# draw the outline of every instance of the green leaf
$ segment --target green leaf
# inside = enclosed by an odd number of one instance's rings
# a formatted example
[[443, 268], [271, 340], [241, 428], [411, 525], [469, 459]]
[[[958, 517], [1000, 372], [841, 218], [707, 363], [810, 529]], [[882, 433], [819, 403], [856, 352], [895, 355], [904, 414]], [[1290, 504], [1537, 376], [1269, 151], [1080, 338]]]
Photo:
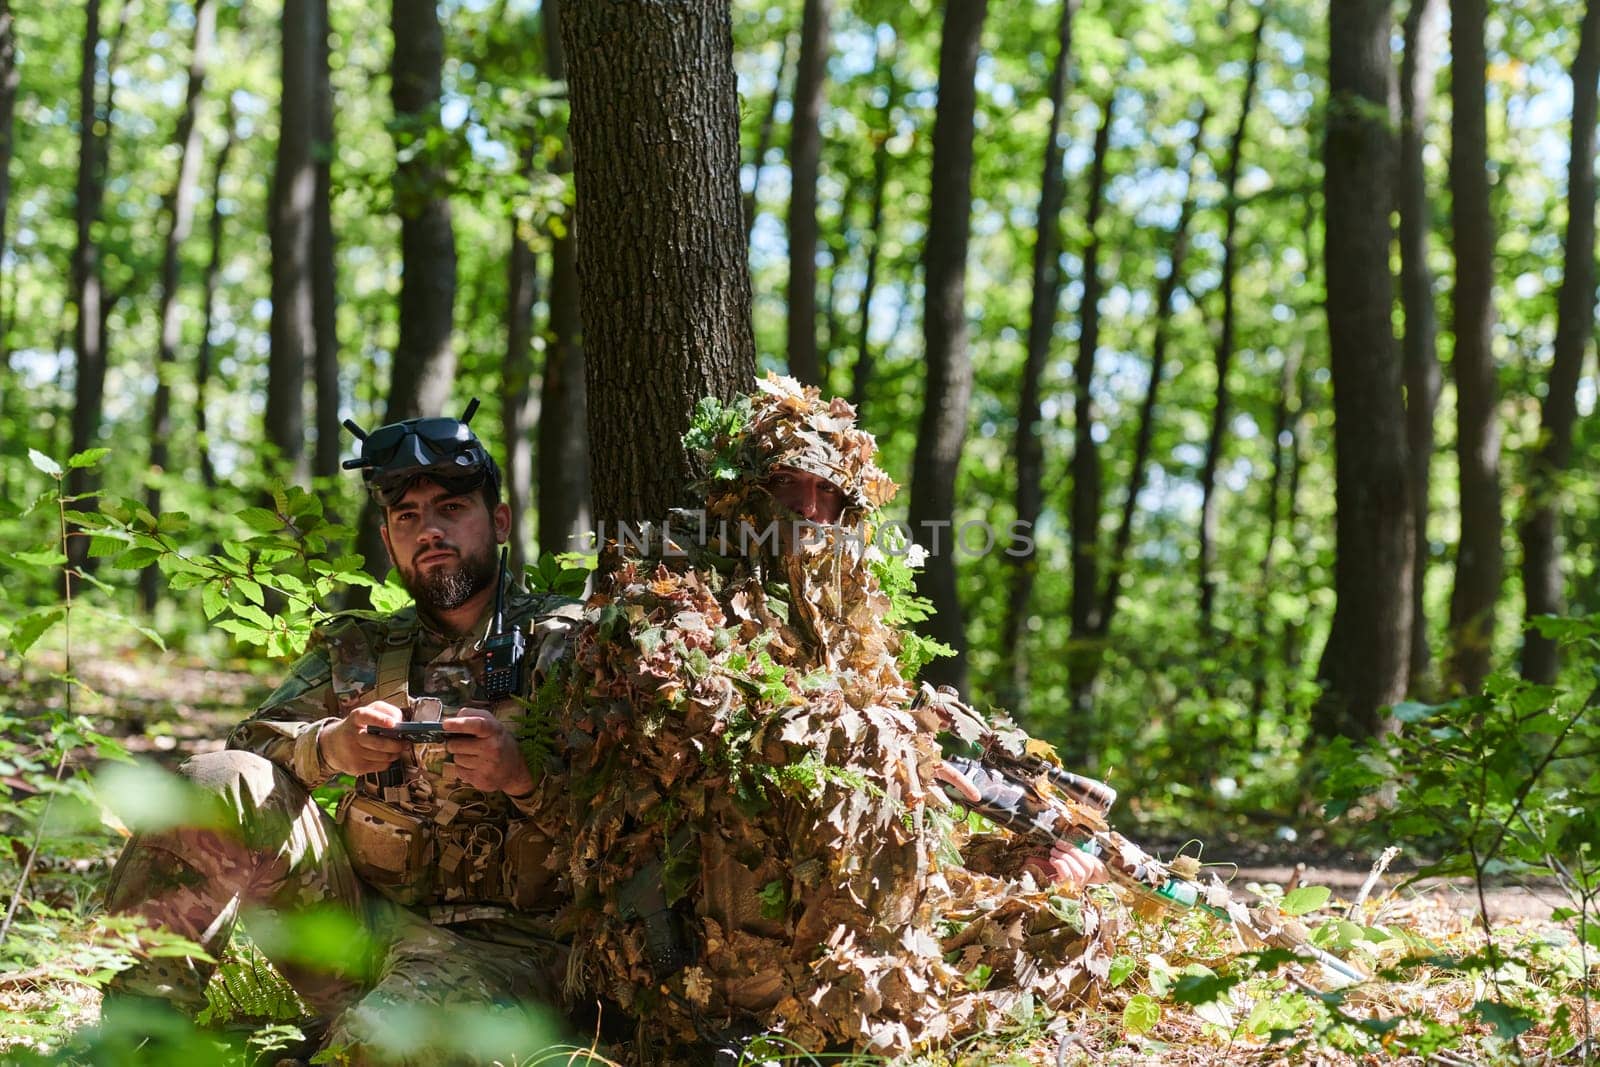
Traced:
[[63, 606], [57, 605], [36, 610], [20, 618], [14, 623], [11, 634], [11, 645], [19, 655], [23, 655], [49, 630], [65, 618], [66, 612]]
[[1116, 987], [1123, 983], [1137, 968], [1137, 962], [1133, 957], [1125, 955], [1117, 955], [1112, 961], [1109, 971], [1109, 979], [1111, 986]]
[[213, 619], [224, 610], [227, 604], [227, 598], [220, 582], [212, 581], [203, 586], [201, 598], [203, 611], [208, 619]]
[[114, 566], [120, 569], [127, 569], [132, 570], [141, 569], [157, 561], [162, 554], [159, 550], [141, 546], [135, 546], [118, 555], [113, 562]]
[[41, 550], [4, 553], [4, 557], [19, 566], [34, 568], [52, 568], [61, 566], [67, 562], [66, 555], [54, 549], [41, 549]]
[[55, 460], [35, 449], [29, 448], [28, 456], [34, 467], [52, 477], [59, 478], [63, 472], [62, 467]]
[[98, 447], [82, 451], [71, 456], [67, 462], [67, 468], [72, 469], [91, 467], [95, 465], [112, 450], [107, 447]]
[[1321, 908], [1331, 897], [1331, 889], [1320, 886], [1304, 886], [1291, 891], [1285, 895], [1280, 905], [1285, 914], [1292, 916], [1303, 915]]
[[1413, 701], [1402, 701], [1393, 706], [1394, 717], [1401, 722], [1410, 724], [1422, 721], [1433, 715], [1437, 709], [1435, 706]]
[[1496, 1001], [1480, 1000], [1474, 1004], [1471, 1013], [1476, 1015], [1483, 1021], [1494, 1027], [1498, 1036], [1506, 1040], [1511, 1040], [1531, 1028], [1535, 1022], [1533, 1016], [1522, 1008]]
[[259, 507], [248, 507], [237, 513], [240, 520], [253, 529], [265, 533], [276, 532], [284, 528], [284, 522], [278, 513]]
[[1158, 1023], [1161, 1011], [1159, 1003], [1152, 997], [1146, 994], [1137, 994], [1130, 998], [1124, 1010], [1123, 1021], [1125, 1031], [1130, 1035], [1141, 1035], [1150, 1032]]
[[1199, 1005], [1212, 1003], [1226, 996], [1229, 990], [1242, 979], [1235, 976], [1220, 976], [1213, 974], [1194, 975], [1186, 974], [1178, 979], [1172, 990], [1172, 998], [1180, 1004]]

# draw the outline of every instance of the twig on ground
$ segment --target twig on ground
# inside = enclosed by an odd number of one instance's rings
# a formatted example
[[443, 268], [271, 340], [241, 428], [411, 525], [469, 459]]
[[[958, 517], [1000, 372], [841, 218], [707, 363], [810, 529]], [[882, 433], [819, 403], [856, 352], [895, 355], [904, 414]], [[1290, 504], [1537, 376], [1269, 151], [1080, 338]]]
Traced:
[[1385, 848], [1373, 865], [1366, 879], [1346, 912], [1346, 919], [1353, 919], [1372, 891], [1378, 880], [1402, 850], [1397, 845]]

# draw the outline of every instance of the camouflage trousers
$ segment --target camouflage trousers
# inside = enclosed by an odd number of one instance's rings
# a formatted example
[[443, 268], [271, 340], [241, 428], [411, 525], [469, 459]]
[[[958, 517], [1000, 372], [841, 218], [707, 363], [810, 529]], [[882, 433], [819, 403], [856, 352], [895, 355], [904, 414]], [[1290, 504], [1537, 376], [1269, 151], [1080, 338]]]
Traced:
[[[242, 912], [258, 945], [312, 1010], [331, 1022], [326, 1047], [346, 1050], [339, 1062], [397, 1064], [447, 1062], [450, 1034], [431, 1035], [417, 1024], [430, 1010], [454, 1006], [515, 1010], [517, 1005], [556, 1003], [566, 966], [566, 947], [539, 932], [535, 923], [504, 914], [441, 927], [382, 898], [355, 875], [335, 824], [292, 776], [261, 756], [229, 750], [195, 756], [179, 768], [185, 779], [223, 801], [202, 828], [186, 827], [134, 836], [113, 870], [107, 894], [108, 911], [139, 915], [194, 942], [219, 959]], [[196, 958], [145, 959], [116, 977], [107, 993], [157, 998], [194, 1012], [202, 1007], [214, 965]], [[336, 952], [304, 953], [307, 930], [340, 943]], [[404, 1049], [388, 1039], [396, 1020], [403, 1020]], [[440, 1030], [463, 1026], [459, 1011]]]

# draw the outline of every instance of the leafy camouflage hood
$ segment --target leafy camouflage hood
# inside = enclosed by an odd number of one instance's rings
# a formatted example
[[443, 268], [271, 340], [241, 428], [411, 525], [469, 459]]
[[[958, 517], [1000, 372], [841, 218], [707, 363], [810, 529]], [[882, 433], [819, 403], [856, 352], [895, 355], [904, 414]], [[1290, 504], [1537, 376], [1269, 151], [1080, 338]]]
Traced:
[[856, 427], [856, 409], [842, 398], [822, 399], [818, 389], [769, 372], [752, 393], [725, 405], [710, 397], [700, 400], [684, 443], [705, 474], [690, 486], [714, 519], [767, 514], [771, 505], [763, 484], [776, 467], [789, 467], [819, 476], [835, 484], [846, 495], [847, 505], [840, 524], [853, 526], [892, 499], [899, 486], [875, 463], [877, 444], [872, 435]]

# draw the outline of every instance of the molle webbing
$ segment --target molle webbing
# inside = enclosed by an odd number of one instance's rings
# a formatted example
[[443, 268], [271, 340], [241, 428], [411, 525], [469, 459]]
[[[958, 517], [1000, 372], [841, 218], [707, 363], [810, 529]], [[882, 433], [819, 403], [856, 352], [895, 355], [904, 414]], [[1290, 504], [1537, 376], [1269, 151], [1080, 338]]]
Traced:
[[407, 714], [410, 709], [409, 676], [417, 624], [414, 618], [409, 619], [402, 616], [393, 616], [388, 621], [384, 645], [379, 652], [374, 699], [388, 702]]

